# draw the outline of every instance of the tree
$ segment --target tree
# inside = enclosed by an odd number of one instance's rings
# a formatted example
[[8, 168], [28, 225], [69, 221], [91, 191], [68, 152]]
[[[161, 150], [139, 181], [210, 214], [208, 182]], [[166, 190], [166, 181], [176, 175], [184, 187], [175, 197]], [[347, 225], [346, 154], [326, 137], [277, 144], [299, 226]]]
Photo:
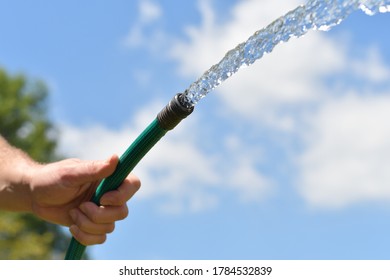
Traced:
[[[16, 75], [12, 76], [0, 68], [0, 134], [11, 144], [23, 150], [38, 162], [48, 162], [60, 159], [56, 153], [57, 141], [57, 132], [47, 116], [47, 103], [48, 89], [42, 81], [30, 81], [23, 75]], [[65, 234], [60, 226], [54, 225], [41, 220], [30, 214], [22, 213], [12, 213], [0, 211], [0, 259], [49, 259], [62, 257], [70, 238]]]

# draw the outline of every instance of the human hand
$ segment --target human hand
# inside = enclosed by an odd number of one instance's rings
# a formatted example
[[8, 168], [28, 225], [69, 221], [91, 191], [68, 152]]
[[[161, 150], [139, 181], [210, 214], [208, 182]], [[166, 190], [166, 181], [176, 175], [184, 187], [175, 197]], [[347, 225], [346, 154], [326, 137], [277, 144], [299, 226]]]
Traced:
[[69, 159], [45, 165], [40, 165], [36, 166], [30, 176], [30, 181], [32, 208], [32, 212], [39, 217], [45, 220], [70, 227], [70, 231], [75, 238], [77, 240], [84, 245], [90, 245], [103, 243], [106, 239], [106, 234], [112, 232], [115, 226], [115, 221], [124, 219], [128, 214], [128, 208], [126, 203], [138, 190], [140, 186], [140, 180], [131, 173], [117, 189], [106, 193], [100, 198], [100, 207], [89, 201], [96, 189], [102, 179], [109, 176], [113, 173], [118, 162], [118, 156], [113, 156], [105, 161], [84, 161], [76, 159]]

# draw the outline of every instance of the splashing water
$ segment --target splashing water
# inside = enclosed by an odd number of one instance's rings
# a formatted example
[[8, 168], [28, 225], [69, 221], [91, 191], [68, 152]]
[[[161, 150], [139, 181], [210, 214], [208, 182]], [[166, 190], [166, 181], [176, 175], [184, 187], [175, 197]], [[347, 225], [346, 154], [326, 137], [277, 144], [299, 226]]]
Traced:
[[390, 12], [390, 0], [311, 0], [305, 5], [299, 6], [273, 22], [265, 28], [254, 33], [247, 41], [240, 44], [235, 48], [229, 51], [219, 63], [213, 66], [208, 70], [184, 92], [183, 100], [183, 104], [189, 108], [193, 106], [201, 99], [225, 80], [238, 71], [241, 67], [250, 65], [260, 58], [266, 53], [270, 53], [278, 43], [287, 41], [292, 37], [299, 37], [305, 34], [311, 29], [317, 29], [326, 31], [339, 23], [355, 10], [360, 9], [370, 16], [379, 13]]

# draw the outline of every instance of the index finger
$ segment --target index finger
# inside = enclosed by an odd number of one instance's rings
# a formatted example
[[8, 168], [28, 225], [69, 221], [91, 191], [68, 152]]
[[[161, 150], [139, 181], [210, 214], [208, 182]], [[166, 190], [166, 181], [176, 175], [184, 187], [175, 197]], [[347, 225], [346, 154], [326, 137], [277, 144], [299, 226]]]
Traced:
[[120, 206], [126, 203], [139, 189], [141, 185], [140, 180], [135, 175], [131, 174], [122, 182], [122, 184], [115, 190], [113, 190], [106, 193], [102, 196], [100, 200], [100, 204], [104, 206]]

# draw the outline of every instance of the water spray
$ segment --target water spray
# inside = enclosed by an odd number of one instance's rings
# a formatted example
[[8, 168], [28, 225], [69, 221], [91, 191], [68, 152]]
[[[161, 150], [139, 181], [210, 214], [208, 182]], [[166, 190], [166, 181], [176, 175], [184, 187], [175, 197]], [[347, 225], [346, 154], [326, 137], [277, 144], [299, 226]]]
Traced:
[[[208, 70], [183, 93], [177, 94], [160, 112], [157, 116], [129, 147], [121, 157], [114, 173], [101, 182], [91, 200], [98, 205], [103, 194], [109, 191], [117, 189], [124, 180], [137, 164], [166, 133], [174, 128], [185, 118], [192, 113], [197, 102], [225, 80], [235, 73], [243, 66], [249, 66], [259, 59], [266, 53], [270, 53], [277, 44], [288, 41], [291, 37], [299, 37], [307, 33], [310, 29], [327, 30], [338, 24], [353, 11], [360, 9], [369, 15], [390, 11], [390, 0], [311, 0], [305, 5], [300, 6], [279, 18], [263, 29], [256, 32], [245, 42], [240, 44], [235, 48], [229, 51], [219, 63], [214, 65]], [[70, 260], [81, 259], [86, 247], [72, 237], [65, 259]]]

